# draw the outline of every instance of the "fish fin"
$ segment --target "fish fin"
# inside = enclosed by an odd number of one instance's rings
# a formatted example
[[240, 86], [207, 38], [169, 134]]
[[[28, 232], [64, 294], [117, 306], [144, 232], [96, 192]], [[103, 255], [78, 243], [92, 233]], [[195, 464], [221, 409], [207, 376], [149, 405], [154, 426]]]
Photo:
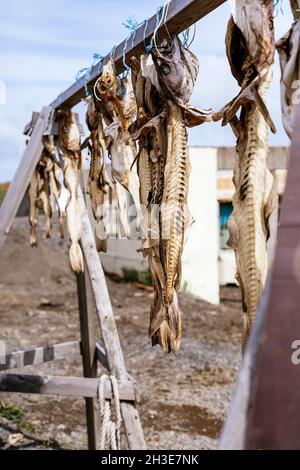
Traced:
[[276, 208], [278, 204], [278, 198], [275, 183], [273, 183], [271, 191], [267, 201], [264, 207], [264, 218], [267, 235], [267, 240], [269, 239], [270, 235], [270, 227], [269, 220], [271, 215]]
[[255, 101], [259, 109], [268, 125], [269, 125], [270, 129], [274, 135], [277, 132], [276, 127], [270, 115], [266, 105], [264, 101], [260, 95], [257, 89], [254, 90], [255, 97]]
[[182, 111], [182, 115], [185, 125], [190, 128], [193, 127], [200, 125], [206, 122], [211, 122], [212, 120], [211, 113], [212, 115], [212, 109], [204, 110], [198, 109], [194, 107], [190, 106], [185, 107], [181, 106], [180, 107]]
[[227, 242], [228, 247], [233, 249], [236, 250], [238, 246], [238, 227], [234, 217], [232, 215], [227, 222], [227, 226], [229, 233], [229, 238]]

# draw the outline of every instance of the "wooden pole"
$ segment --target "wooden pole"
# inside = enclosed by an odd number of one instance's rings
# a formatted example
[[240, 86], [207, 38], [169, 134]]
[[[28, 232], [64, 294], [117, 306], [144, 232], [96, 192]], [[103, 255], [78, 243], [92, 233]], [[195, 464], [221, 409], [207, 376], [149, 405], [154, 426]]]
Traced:
[[270, 291], [266, 307], [265, 321], [261, 337], [261, 343], [259, 355], [259, 366], [256, 371], [255, 383], [251, 395], [248, 426], [245, 449], [257, 449], [282, 450], [289, 449], [300, 450], [300, 411], [299, 390], [300, 366], [293, 358], [295, 341], [300, 341], [300, 317], [299, 313], [300, 297], [300, 156], [300, 105], [295, 106], [295, 114], [293, 138], [290, 155], [286, 185], [281, 212], [276, 253], [271, 274]]
[[[96, 249], [95, 241], [93, 232], [81, 189], [79, 188], [78, 195], [82, 212], [81, 244], [87, 269], [86, 275], [88, 275], [94, 295], [97, 315], [102, 334], [103, 339], [110, 371], [119, 380], [128, 380], [129, 378], [126, 368], [117, 330], [111, 303], [102, 266], [99, 255]], [[121, 401], [121, 410], [128, 442], [130, 450], [146, 449], [146, 444], [144, 438], [139, 416], [137, 410], [133, 404]]]
[[[94, 309], [93, 296], [90, 288], [87, 284], [88, 282], [85, 273], [76, 274], [79, 309], [81, 340], [81, 348], [83, 367], [83, 373], [84, 377], [91, 378], [97, 377], [96, 337], [93, 313]], [[98, 446], [98, 438], [100, 426], [96, 400], [92, 398], [85, 398], [88, 441], [88, 450], [97, 450]]]
[[21, 161], [18, 167], [13, 180], [9, 187], [0, 209], [0, 249], [1, 249], [8, 234], [19, 207], [22, 201], [42, 152], [43, 147], [42, 140], [44, 130], [47, 125], [51, 111], [51, 107], [44, 107], [38, 119], [28, 144], [25, 150]]

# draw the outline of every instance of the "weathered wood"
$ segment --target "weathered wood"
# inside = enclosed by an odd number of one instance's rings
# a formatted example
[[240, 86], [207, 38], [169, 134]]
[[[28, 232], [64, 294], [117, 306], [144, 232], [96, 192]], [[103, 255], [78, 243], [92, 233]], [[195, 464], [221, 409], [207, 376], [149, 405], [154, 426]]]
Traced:
[[[56, 109], [52, 108], [52, 112], [44, 131], [44, 135], [49, 135], [58, 136], [59, 132], [58, 126], [58, 122], [55, 121], [55, 110]], [[26, 125], [24, 129], [24, 134], [27, 135], [31, 135], [32, 132], [34, 128], [39, 117], [40, 113], [36, 112], [32, 112], [32, 118], [31, 122]], [[80, 122], [78, 113], [74, 113], [74, 115], [78, 128], [80, 135], [83, 136], [85, 135], [83, 126]]]
[[[83, 373], [84, 377], [91, 378], [97, 377], [96, 337], [93, 313], [94, 311], [94, 306], [93, 297], [90, 293], [90, 289], [87, 285], [87, 277], [84, 272], [76, 275], [77, 285], [80, 323], [81, 339], [81, 347], [83, 367]], [[97, 403], [95, 399], [91, 398], [85, 398], [86, 412], [88, 443], [88, 450], [97, 450], [99, 438], [99, 414], [97, 411]]]
[[258, 353], [262, 338], [262, 333], [266, 310], [266, 305], [269, 293], [269, 289], [270, 283], [268, 279], [261, 299], [253, 329], [246, 349], [241, 368], [239, 372], [237, 382], [231, 403], [229, 413], [224, 424], [218, 445], [218, 450], [243, 450], [245, 445], [245, 441], [248, 422], [248, 412], [251, 392], [254, 382], [255, 375], [257, 370]]
[[80, 353], [80, 341], [76, 340], [52, 345], [44, 347], [38, 347], [33, 349], [21, 350], [7, 353], [4, 357], [0, 356], [0, 371], [17, 368], [19, 368], [30, 365], [34, 365], [56, 360], [61, 360], [66, 359]]
[[295, 114], [293, 141], [290, 153], [289, 165], [285, 191], [282, 205], [276, 253], [271, 276], [269, 297], [267, 301], [265, 320], [262, 333], [262, 340], [259, 355], [259, 367], [256, 372], [256, 382], [251, 395], [248, 426], [245, 449], [273, 449], [280, 450], [289, 449], [300, 450], [300, 408], [299, 391], [300, 365], [293, 363], [292, 356], [295, 351], [292, 347], [294, 341], [300, 339], [300, 317], [299, 313], [300, 297], [300, 203], [300, 105], [296, 105]]
[[28, 144], [25, 150], [21, 161], [18, 167], [12, 182], [9, 187], [0, 209], [0, 249], [1, 249], [8, 234], [18, 209], [23, 199], [25, 193], [29, 184], [35, 168], [40, 158], [43, 147], [42, 142], [42, 138], [51, 110], [49, 107], [44, 107], [38, 119]]
[[[98, 317], [108, 361], [109, 369], [114, 376], [119, 380], [128, 380], [128, 376], [120, 343], [110, 299], [102, 266], [95, 244], [94, 236], [81, 189], [79, 189], [78, 196], [82, 212], [81, 244], [87, 268], [87, 273], [89, 277], [95, 300], [97, 317]], [[140, 421], [137, 411], [133, 405], [122, 401], [121, 407], [127, 439], [130, 449], [145, 449], [146, 446]]]
[[[0, 392], [31, 393], [36, 394], [89, 397], [96, 398], [99, 379], [93, 378], [50, 376], [23, 375], [19, 374], [0, 374]], [[133, 385], [131, 381], [118, 381], [118, 387], [120, 400], [135, 401], [135, 393]], [[112, 398], [111, 382], [107, 379], [104, 390], [105, 398], [110, 399]]]
[[[227, 0], [171, 0], [168, 10], [165, 23], [170, 34], [179, 34], [215, 9]], [[144, 40], [143, 42], [145, 25], [142, 25], [137, 31], [134, 37], [132, 36], [127, 42], [125, 40], [115, 48], [114, 61], [118, 73], [124, 72], [125, 68], [123, 62], [123, 51], [126, 46], [126, 61], [128, 62], [131, 56], [139, 56], [145, 52]], [[83, 81], [79, 84], [75, 83], [57, 97], [50, 105], [55, 108], [65, 105], [71, 108], [79, 103], [85, 95], [85, 87]], [[91, 90], [95, 82], [102, 72], [104, 64], [111, 60], [108, 54], [102, 62], [95, 64], [90, 73], [87, 85]], [[149, 19], [145, 36], [148, 45], [156, 27], [156, 14]], [[163, 26], [158, 30], [160, 38], [165, 38], [167, 34], [165, 26]], [[30, 127], [29, 123], [25, 128], [25, 132]]]
[[109, 370], [109, 366], [107, 357], [105, 349], [102, 346], [99, 342], [96, 342], [96, 355], [97, 359], [102, 365], [104, 367]]

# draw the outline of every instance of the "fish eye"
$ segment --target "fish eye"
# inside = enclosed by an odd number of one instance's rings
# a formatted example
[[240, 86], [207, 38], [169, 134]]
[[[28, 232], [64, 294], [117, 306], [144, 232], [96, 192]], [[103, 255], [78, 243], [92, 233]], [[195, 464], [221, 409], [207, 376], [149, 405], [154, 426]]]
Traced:
[[165, 63], [162, 63], [159, 68], [160, 68], [160, 72], [164, 75], [169, 75], [171, 71], [171, 69], [169, 65]]
[[65, 128], [64, 126], [63, 131], [65, 134], [68, 132], [68, 128], [66, 127]]

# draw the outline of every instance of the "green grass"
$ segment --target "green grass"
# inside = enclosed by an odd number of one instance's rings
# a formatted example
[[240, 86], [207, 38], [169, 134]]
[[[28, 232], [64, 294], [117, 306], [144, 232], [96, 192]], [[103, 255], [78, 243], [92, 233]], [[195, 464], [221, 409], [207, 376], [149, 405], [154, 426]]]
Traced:
[[19, 421], [23, 419], [26, 413], [26, 409], [17, 406], [8, 402], [0, 401], [0, 415], [8, 420], [15, 421]]
[[148, 270], [140, 272], [135, 269], [122, 268], [123, 276], [121, 281], [131, 283], [135, 282], [139, 282], [148, 285], [152, 285], [152, 281], [150, 271]]
[[1, 188], [0, 189], [0, 205], [1, 205], [4, 199], [6, 192], [6, 190]]

